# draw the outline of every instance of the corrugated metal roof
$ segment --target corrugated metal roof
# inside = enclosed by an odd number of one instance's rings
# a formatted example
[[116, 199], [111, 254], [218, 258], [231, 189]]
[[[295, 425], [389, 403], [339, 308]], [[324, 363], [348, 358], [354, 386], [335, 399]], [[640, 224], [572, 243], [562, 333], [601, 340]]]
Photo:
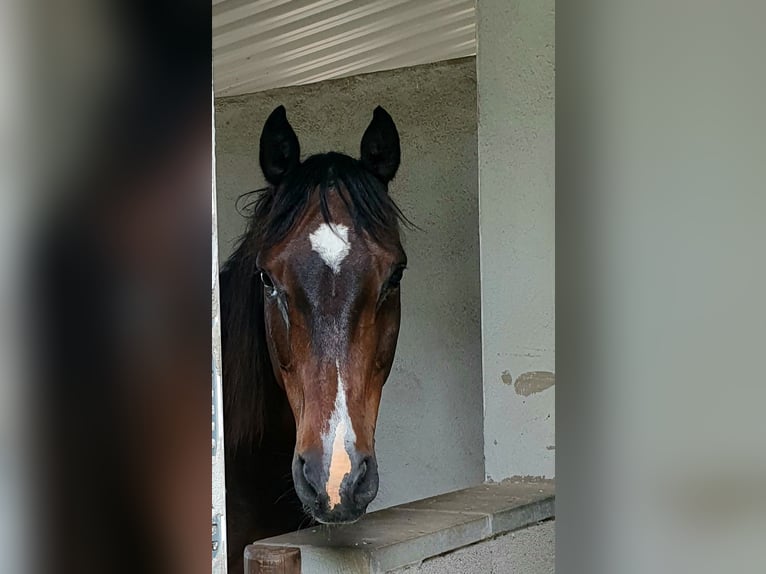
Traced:
[[475, 0], [213, 0], [214, 79], [216, 96], [243, 94], [284, 86], [305, 84], [329, 79], [474, 55], [476, 50], [475, 33]]

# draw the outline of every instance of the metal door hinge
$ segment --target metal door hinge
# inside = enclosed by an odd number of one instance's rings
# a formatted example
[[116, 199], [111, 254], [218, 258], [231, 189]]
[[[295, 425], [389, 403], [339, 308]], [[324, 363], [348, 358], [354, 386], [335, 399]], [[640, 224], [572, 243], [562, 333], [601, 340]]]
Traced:
[[218, 515], [213, 516], [212, 523], [212, 557], [215, 558], [219, 551], [221, 543], [221, 525], [220, 514], [216, 514]]

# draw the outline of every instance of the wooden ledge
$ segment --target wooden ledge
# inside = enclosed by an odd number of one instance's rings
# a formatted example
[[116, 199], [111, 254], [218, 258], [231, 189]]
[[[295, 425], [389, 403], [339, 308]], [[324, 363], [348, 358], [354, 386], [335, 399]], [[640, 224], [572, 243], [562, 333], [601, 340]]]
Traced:
[[[245, 573], [275, 572], [314, 574], [382, 574], [510, 531], [519, 529], [554, 517], [555, 488], [552, 481], [505, 481], [501, 483], [481, 485], [374, 512], [352, 525], [313, 527], [289, 534], [258, 541], [245, 549]], [[299, 570], [249, 570], [257, 555], [261, 561], [274, 547], [287, 548], [298, 555]]]

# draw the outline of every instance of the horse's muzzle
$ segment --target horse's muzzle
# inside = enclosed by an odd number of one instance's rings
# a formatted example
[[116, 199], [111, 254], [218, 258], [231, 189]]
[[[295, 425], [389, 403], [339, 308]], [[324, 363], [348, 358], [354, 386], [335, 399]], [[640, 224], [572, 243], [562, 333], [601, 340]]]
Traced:
[[321, 452], [306, 452], [294, 457], [292, 472], [296, 492], [305, 507], [318, 522], [326, 524], [338, 524], [355, 522], [364, 515], [369, 504], [377, 495], [379, 479], [376, 459], [374, 455], [352, 454], [350, 471], [343, 476], [339, 486], [328, 480], [328, 473]]

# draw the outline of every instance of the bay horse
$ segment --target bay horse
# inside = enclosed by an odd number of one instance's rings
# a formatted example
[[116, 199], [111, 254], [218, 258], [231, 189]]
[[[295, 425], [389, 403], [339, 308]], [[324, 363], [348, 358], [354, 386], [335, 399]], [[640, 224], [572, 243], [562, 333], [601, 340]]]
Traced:
[[224, 419], [226, 460], [228, 547], [231, 572], [242, 571], [243, 548], [254, 540], [291, 531], [313, 523], [338, 524], [358, 521], [378, 492], [378, 477], [374, 437], [381, 392], [392, 366], [400, 325], [400, 283], [407, 261], [400, 239], [399, 223], [407, 221], [387, 191], [400, 163], [400, 137], [390, 114], [378, 106], [362, 138], [359, 160], [337, 152], [314, 155], [301, 161], [299, 140], [287, 119], [285, 108], [279, 105], [267, 118], [260, 139], [259, 163], [268, 185], [256, 198], [247, 231], [221, 272]]

